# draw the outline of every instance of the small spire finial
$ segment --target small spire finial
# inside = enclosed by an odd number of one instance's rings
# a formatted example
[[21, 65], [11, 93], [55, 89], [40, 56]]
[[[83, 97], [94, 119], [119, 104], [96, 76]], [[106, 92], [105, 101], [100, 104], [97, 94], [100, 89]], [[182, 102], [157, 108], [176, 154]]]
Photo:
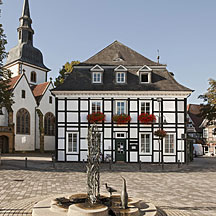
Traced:
[[28, 0], [24, 0], [23, 6], [22, 17], [26, 16], [30, 18], [30, 15], [29, 4]]
[[158, 65], [159, 63], [160, 58], [159, 49], [157, 49], [157, 50], [158, 55], [157, 57]]

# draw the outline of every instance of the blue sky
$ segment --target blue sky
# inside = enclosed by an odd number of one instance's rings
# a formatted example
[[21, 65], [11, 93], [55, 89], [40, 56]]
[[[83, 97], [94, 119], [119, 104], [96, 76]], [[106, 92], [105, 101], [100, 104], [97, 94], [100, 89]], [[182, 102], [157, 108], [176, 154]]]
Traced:
[[[66, 61], [77, 60], [83, 61], [96, 53], [111, 43], [115, 40], [119, 41], [152, 60], [156, 61], [157, 53], [157, 49], [160, 49], [161, 63], [167, 64], [168, 70], [174, 72], [177, 81], [196, 91], [189, 97], [189, 103], [199, 103], [203, 101], [197, 99], [197, 97], [208, 89], [208, 78], [216, 79], [216, 1], [214, 0], [103, 0], [63, 0], [59, 1], [55, 0], [29, 0], [31, 13], [31, 17], [33, 21], [32, 27], [35, 31], [34, 40], [34, 46], [40, 49], [43, 53], [45, 65], [51, 69], [50, 76], [54, 78], [58, 75], [58, 71]], [[17, 29], [22, 10], [23, 0], [3, 0], [1, 19], [8, 40], [7, 51], [17, 44]]]

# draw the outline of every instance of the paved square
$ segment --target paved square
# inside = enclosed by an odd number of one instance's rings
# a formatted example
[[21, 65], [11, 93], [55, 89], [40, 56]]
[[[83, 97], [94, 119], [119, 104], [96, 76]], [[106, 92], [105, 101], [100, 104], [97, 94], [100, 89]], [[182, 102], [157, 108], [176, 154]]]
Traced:
[[[110, 172], [108, 164], [102, 164], [101, 169], [101, 192], [106, 193], [104, 185], [106, 183], [121, 192], [122, 183], [120, 175], [124, 176], [127, 180], [129, 196], [141, 197], [145, 200], [153, 203], [162, 210], [160, 215], [202, 215], [211, 216], [216, 215], [216, 158], [211, 158], [195, 158], [193, 162], [188, 165], [184, 165], [179, 168], [175, 165], [165, 165], [165, 170], [161, 170], [161, 166], [155, 165], [142, 164], [142, 169], [140, 172], [138, 164], [113, 164]], [[81, 163], [57, 163], [55, 168], [53, 168], [50, 156], [39, 157], [28, 155], [28, 168], [25, 168], [24, 156], [18, 156], [13, 155], [2, 157], [2, 164], [0, 167], [0, 215], [31, 215], [32, 206], [41, 198], [45, 198], [49, 196], [67, 193], [86, 192], [86, 182], [85, 165]]]

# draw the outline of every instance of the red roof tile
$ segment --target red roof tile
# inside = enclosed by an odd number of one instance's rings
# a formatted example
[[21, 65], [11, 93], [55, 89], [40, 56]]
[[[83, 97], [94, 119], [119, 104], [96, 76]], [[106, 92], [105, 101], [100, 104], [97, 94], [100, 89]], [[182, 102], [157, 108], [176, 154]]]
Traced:
[[10, 84], [9, 82], [10, 87], [8, 89], [10, 90], [14, 88], [19, 79], [20, 79], [21, 75], [17, 75], [19, 76], [16, 76], [10, 79]]
[[49, 82], [44, 82], [46, 83], [39, 84], [32, 87], [32, 91], [35, 97], [37, 97], [42, 96], [45, 90], [49, 84]]

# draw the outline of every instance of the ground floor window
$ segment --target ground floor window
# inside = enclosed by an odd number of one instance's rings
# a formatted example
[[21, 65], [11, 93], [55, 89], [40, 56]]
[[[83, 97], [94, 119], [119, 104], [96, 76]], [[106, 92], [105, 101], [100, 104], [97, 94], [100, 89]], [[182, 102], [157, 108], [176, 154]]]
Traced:
[[147, 133], [144, 133], [140, 134], [140, 153], [151, 153], [151, 134]]
[[78, 133], [76, 132], [70, 132], [68, 133], [67, 134], [67, 152], [70, 153], [78, 153]]
[[169, 154], [173, 154], [175, 151], [175, 145], [174, 138], [174, 134], [167, 134], [165, 138], [165, 150], [164, 152]]

